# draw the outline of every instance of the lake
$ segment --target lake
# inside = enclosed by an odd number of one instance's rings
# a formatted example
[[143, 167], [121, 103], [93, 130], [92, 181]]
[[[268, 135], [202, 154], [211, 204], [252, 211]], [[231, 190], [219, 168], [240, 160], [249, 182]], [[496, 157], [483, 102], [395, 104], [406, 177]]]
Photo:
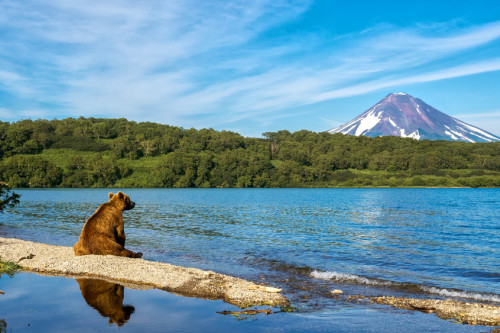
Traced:
[[[383, 306], [350, 301], [346, 295], [458, 298], [473, 301], [500, 303], [500, 189], [121, 189], [137, 203], [133, 210], [124, 212], [127, 249], [143, 252], [145, 259], [211, 270], [283, 288], [283, 294], [289, 298], [297, 312], [236, 318], [215, 313], [232, 307], [219, 301], [189, 300], [196, 305], [170, 307], [169, 314], [192, 313], [192, 317], [179, 330], [196, 331], [198, 327], [194, 322], [208, 321], [202, 327], [208, 331], [226, 329], [233, 331], [294, 331], [363, 331], [397, 330], [410, 331], [440, 331], [447, 330], [477, 332], [485, 328], [459, 325], [439, 319], [433, 315], [394, 309]], [[51, 244], [71, 246], [76, 242], [85, 221], [114, 189], [27, 189], [15, 191], [22, 195], [20, 204], [0, 215], [0, 237], [14, 237]], [[139, 330], [138, 323], [146, 322], [157, 328], [167, 317], [151, 317], [160, 308], [169, 308], [166, 304], [185, 304], [185, 298], [160, 291], [139, 291], [125, 288], [125, 299], [135, 297], [135, 311], [119, 330]], [[79, 286], [73, 279], [40, 277], [22, 272], [11, 279], [3, 275], [0, 281], [0, 290], [7, 285], [24, 289], [30, 283], [38, 283], [52, 294], [65, 293], [75, 296], [74, 302], [83, 302]], [[11, 327], [21, 328], [22, 319], [9, 319], [3, 308], [0, 314]], [[332, 289], [342, 289], [345, 296], [331, 296]], [[63, 314], [62, 321], [72, 322], [72, 313]], [[103, 321], [98, 330], [115, 328]], [[31, 314], [27, 310], [24, 321], [29, 322]], [[195, 312], [200, 307], [204, 309], [198, 318]], [[87, 315], [101, 317], [95, 310]], [[142, 308], [158, 309], [154, 311], [138, 311]], [[9, 308], [20, 302], [14, 298]]]

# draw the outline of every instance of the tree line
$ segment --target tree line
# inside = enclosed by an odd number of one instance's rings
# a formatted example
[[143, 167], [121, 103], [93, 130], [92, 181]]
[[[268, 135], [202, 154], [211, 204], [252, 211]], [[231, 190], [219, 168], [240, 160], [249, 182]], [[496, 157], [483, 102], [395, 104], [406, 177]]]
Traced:
[[371, 138], [302, 130], [292, 133], [286, 130], [264, 133], [262, 138], [244, 137], [237, 133], [210, 129], [189, 129], [149, 122], [137, 122], [120, 119], [80, 118], [56, 120], [23, 120], [15, 122], [0, 122], [0, 181], [16, 187], [255, 187], [416, 186], [443, 186], [500, 187], [500, 143], [473, 143], [444, 141], [416, 140], [391, 136]]

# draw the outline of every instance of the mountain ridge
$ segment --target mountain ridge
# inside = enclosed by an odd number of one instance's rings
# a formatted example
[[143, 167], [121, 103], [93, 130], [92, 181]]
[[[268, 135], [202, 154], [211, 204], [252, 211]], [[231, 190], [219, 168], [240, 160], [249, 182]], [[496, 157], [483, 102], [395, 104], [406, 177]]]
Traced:
[[448, 115], [440, 111], [429, 105], [422, 100], [405, 93], [402, 92], [389, 94], [376, 104], [352, 120], [338, 127], [328, 131], [330, 133], [340, 133], [358, 136], [362, 135], [371, 137], [393, 135], [393, 136], [408, 137], [419, 140], [425, 139], [434, 140], [441, 140], [475, 142], [489, 142], [500, 141], [500, 137]]

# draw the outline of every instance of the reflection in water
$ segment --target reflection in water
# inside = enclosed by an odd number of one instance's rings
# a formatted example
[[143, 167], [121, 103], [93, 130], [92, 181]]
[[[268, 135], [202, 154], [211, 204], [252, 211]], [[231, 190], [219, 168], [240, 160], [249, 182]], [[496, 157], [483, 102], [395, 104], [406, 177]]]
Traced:
[[[379, 293], [378, 286], [367, 288], [365, 283], [356, 287], [348, 281], [314, 279], [310, 275], [313, 271], [382, 280], [403, 284], [430, 286], [444, 290], [457, 290], [498, 295], [500, 288], [498, 265], [500, 261], [500, 189], [130, 189], [129, 194], [138, 205], [126, 214], [127, 241], [131, 249], [146, 249], [145, 259], [220, 272], [252, 280], [265, 279], [267, 283], [288, 288], [287, 294], [302, 298], [304, 285], [320, 284], [325, 286], [326, 294], [322, 301], [311, 298], [311, 304], [319, 303], [331, 307], [331, 290], [352, 288], [351, 293], [362, 294]], [[56, 245], [74, 246], [89, 211], [95, 211], [110, 189], [32, 189], [18, 191], [24, 199], [16, 209], [7, 209], [0, 218], [0, 234]], [[281, 270], [261, 262], [261, 258], [281, 266]], [[297, 274], [296, 268], [308, 267], [306, 274]]]
[[136, 309], [130, 305], [123, 305], [124, 292], [124, 288], [122, 285], [116, 284], [101, 280], [93, 279], [76, 279], [80, 287], [81, 293], [88, 305], [95, 309], [104, 317], [109, 317], [109, 324], [116, 323], [117, 326], [121, 326], [127, 322]]
[[1, 333], [6, 332], [7, 332], [7, 324], [5, 320], [4, 319], [0, 319], [0, 331]]

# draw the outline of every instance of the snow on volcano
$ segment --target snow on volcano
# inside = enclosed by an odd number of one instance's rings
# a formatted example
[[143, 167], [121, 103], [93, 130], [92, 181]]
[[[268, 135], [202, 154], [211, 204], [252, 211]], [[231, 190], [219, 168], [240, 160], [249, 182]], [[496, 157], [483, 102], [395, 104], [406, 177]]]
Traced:
[[442, 112], [425, 103], [421, 99], [415, 98], [405, 93], [393, 93], [388, 95], [378, 103], [351, 121], [329, 131], [331, 133], [340, 133], [360, 136], [360, 135], [372, 137], [390, 135], [403, 137], [407, 137], [419, 140], [423, 139], [438, 140], [450, 140], [472, 142], [487, 142], [500, 141], [500, 137], [494, 135], [484, 130], [461, 121]]

